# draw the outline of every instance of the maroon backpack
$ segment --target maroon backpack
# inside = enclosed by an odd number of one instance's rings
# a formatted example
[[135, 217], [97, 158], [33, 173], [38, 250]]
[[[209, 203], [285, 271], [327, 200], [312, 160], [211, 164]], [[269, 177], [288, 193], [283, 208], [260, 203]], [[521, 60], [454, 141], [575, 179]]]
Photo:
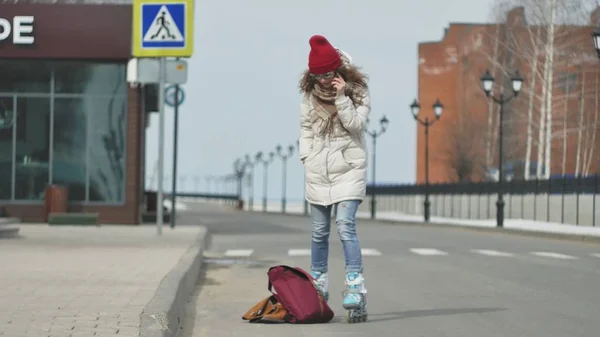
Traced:
[[318, 291], [313, 282], [312, 276], [302, 269], [297, 267], [291, 267], [284, 265], [279, 265], [270, 268], [268, 272], [268, 289], [278, 301], [284, 306], [287, 311], [285, 321], [296, 324], [321, 323], [328, 323], [335, 315], [323, 297]]

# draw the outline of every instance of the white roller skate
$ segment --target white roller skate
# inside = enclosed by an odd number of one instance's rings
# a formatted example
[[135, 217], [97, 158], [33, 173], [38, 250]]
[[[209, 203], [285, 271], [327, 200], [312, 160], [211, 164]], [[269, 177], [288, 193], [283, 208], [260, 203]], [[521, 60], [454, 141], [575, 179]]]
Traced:
[[347, 323], [353, 323], [366, 322], [368, 317], [366, 305], [366, 295], [367, 291], [364, 285], [364, 279], [361, 273], [354, 272], [346, 273], [346, 281], [345, 279], [346, 289], [343, 294], [344, 297], [343, 304], [344, 309], [348, 310], [347, 315]]
[[327, 302], [329, 298], [328, 287], [328, 274], [325, 272], [311, 271], [311, 275], [314, 279], [313, 284], [314, 282], [315, 286], [321, 295], [322, 295], [326, 302]]

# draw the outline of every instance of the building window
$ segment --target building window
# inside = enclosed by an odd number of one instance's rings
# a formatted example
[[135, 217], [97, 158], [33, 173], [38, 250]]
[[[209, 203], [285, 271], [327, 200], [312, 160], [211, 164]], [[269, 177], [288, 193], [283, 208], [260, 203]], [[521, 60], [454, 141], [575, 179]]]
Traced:
[[89, 201], [111, 201], [124, 200], [126, 131], [127, 105], [127, 97], [98, 97], [87, 103], [88, 108], [93, 110], [93, 117], [90, 121], [94, 127], [88, 134], [89, 166], [88, 175], [91, 193], [89, 197]]
[[14, 199], [19, 200], [42, 200], [45, 188], [49, 181], [48, 169], [49, 167], [50, 144], [49, 140], [51, 101], [50, 97], [25, 97], [15, 96], [17, 113], [14, 150], [13, 152], [14, 168]]
[[0, 92], [7, 93], [40, 93], [49, 94], [51, 90], [51, 65], [47, 62], [42, 61], [16, 60], [0, 60]]
[[33, 60], [25, 61], [0, 60], [0, 73], [10, 75], [0, 78], [0, 200], [43, 201], [45, 187], [49, 184], [65, 185], [68, 189], [69, 200], [73, 202], [96, 203], [123, 203], [125, 192], [125, 161], [127, 118], [126, 64], [79, 62], [50, 62]]
[[53, 137], [52, 160], [52, 183], [68, 187], [69, 200], [74, 201], [86, 201], [87, 190], [87, 168], [88, 138], [87, 133], [89, 132], [88, 123], [88, 112], [84, 107], [84, 98], [70, 98], [56, 97], [54, 103], [53, 126], [54, 124]]
[[559, 72], [557, 77], [557, 86], [564, 92], [568, 94], [576, 90], [577, 79], [577, 75], [576, 73], [564, 72]]

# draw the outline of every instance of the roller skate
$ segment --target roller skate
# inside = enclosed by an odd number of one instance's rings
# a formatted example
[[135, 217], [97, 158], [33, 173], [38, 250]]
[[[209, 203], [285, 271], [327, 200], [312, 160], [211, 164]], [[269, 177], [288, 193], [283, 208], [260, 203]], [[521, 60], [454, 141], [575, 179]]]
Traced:
[[326, 302], [327, 302], [329, 298], [328, 287], [328, 274], [325, 272], [312, 271], [310, 275], [314, 278], [313, 282], [318, 292], [322, 295]]
[[351, 272], [346, 275], [345, 285], [346, 283], [346, 289], [343, 294], [344, 297], [343, 304], [344, 309], [348, 310], [346, 317], [348, 323], [353, 323], [366, 322], [368, 317], [366, 305], [366, 295], [367, 291], [364, 285], [364, 279], [361, 273]]

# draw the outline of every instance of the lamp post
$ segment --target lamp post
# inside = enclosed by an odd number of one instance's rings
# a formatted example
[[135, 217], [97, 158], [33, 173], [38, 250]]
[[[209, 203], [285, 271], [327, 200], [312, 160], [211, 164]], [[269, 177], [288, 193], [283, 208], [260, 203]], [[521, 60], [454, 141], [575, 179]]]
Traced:
[[242, 192], [242, 187], [243, 179], [245, 172], [248, 163], [239, 158], [234, 161], [234, 174], [231, 178], [235, 178], [237, 185], [237, 192], [238, 199], [236, 208], [243, 209]]
[[277, 155], [282, 159], [282, 189], [281, 212], [285, 214], [286, 208], [286, 192], [287, 174], [286, 176], [287, 170], [287, 159], [292, 156], [295, 147], [291, 144], [288, 148], [288, 153], [286, 154], [283, 153], [281, 145], [277, 145], [276, 150]]
[[262, 162], [264, 166], [263, 173], [263, 212], [267, 212], [267, 191], [268, 171], [268, 165], [273, 161], [274, 157], [274, 152], [270, 152], [268, 158], [266, 159], [263, 158], [263, 152], [259, 152], [256, 156], [256, 161], [258, 162]]
[[443, 106], [438, 99], [432, 106], [435, 115], [435, 119], [431, 120], [427, 116], [423, 121], [418, 117], [420, 110], [420, 105], [416, 98], [410, 106], [411, 111], [415, 120], [425, 127], [425, 178], [426, 182], [425, 189], [424, 214], [424, 221], [428, 223], [430, 219], [429, 180], [429, 141], [428, 137], [429, 131], [429, 127], [439, 120], [442, 114], [443, 110]]
[[504, 217], [504, 203], [502, 190], [503, 178], [503, 113], [504, 104], [510, 102], [513, 98], [517, 97], [522, 88], [523, 79], [519, 74], [518, 69], [515, 74], [511, 79], [513, 95], [509, 97], [505, 97], [503, 93], [500, 94], [498, 98], [491, 94], [494, 86], [494, 79], [487, 69], [485, 73], [480, 79], [484, 91], [487, 97], [492, 99], [496, 103], [500, 105], [499, 137], [498, 170], [498, 193], [496, 205], [497, 205], [497, 212], [496, 217], [497, 223], [497, 227], [503, 227]]
[[245, 162], [246, 166], [250, 169], [248, 176], [248, 210], [253, 211], [254, 195], [254, 168], [255, 166], [258, 162], [258, 156], [255, 156], [255, 161], [252, 160], [250, 155], [246, 154], [245, 157]]
[[376, 139], [380, 136], [386, 131], [389, 124], [389, 121], [385, 115], [380, 119], [380, 126], [381, 128], [378, 133], [375, 129], [371, 131], [367, 130], [366, 131], [372, 138], [373, 143], [372, 150], [373, 151], [372, 158], [372, 178], [371, 201], [371, 219], [375, 219], [376, 207], [376, 195], [375, 191], [376, 177]]
[[600, 25], [598, 28], [597, 26], [591, 34], [593, 38], [594, 45], [597, 53], [598, 58], [600, 58]]

